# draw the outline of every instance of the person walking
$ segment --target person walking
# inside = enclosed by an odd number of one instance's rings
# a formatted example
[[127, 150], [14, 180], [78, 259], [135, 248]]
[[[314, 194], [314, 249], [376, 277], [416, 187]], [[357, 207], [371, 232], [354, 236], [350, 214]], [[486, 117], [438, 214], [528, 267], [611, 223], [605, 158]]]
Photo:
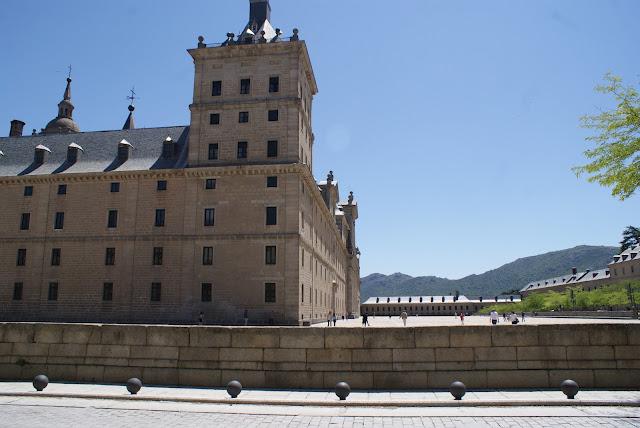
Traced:
[[525, 312], [522, 312], [521, 317], [522, 322], [525, 322]]
[[407, 312], [403, 311], [400, 316], [403, 321], [404, 326], [406, 327], [407, 323], [407, 320], [408, 316]]
[[332, 318], [334, 328], [336, 326], [337, 318], [335, 314], [334, 314]]
[[199, 325], [203, 325], [204, 323], [204, 313], [201, 311], [199, 315]]
[[364, 314], [362, 316], [362, 326], [365, 327], [367, 323], [367, 316], [368, 315]]
[[327, 326], [331, 327], [329, 326], [331, 326], [331, 315], [332, 314], [328, 313], [327, 318]]
[[490, 318], [492, 326], [493, 325], [497, 325], [499, 320], [499, 315], [496, 310], [492, 310], [490, 313]]
[[461, 312], [460, 315], [461, 325], [464, 325], [464, 320], [465, 316], [464, 312]]

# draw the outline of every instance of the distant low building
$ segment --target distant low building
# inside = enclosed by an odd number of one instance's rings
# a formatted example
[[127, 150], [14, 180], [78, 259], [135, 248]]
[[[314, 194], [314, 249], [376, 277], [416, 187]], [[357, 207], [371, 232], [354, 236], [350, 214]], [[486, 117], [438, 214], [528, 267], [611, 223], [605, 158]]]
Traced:
[[535, 292], [539, 292], [554, 291], [559, 292], [564, 290], [569, 287], [582, 287], [583, 290], [589, 291], [628, 279], [640, 279], [640, 245], [636, 245], [618, 255], [614, 256], [613, 261], [609, 264], [607, 268], [596, 270], [587, 270], [583, 272], [578, 272], [577, 268], [572, 269], [570, 274], [549, 279], [533, 281], [526, 286], [520, 291], [523, 297]]
[[411, 316], [419, 315], [424, 316], [451, 315], [462, 312], [469, 313], [475, 313], [484, 307], [499, 304], [507, 305], [513, 303], [521, 302], [520, 296], [498, 296], [490, 298], [486, 298], [480, 297], [476, 299], [470, 299], [464, 296], [397, 296], [395, 297], [371, 297], [361, 305], [361, 313], [370, 315], [397, 316], [404, 312]]

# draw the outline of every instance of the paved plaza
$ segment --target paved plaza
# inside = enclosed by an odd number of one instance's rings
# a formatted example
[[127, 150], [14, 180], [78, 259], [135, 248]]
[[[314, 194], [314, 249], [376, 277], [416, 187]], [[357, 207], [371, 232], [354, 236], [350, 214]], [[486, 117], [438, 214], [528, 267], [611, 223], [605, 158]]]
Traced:
[[242, 400], [230, 400], [223, 389], [146, 387], [135, 397], [130, 397], [122, 385], [52, 384], [43, 393], [35, 393], [28, 382], [0, 382], [0, 427], [33, 427], [37, 426], [58, 427], [78, 426], [89, 427], [179, 427], [186, 426], [293, 427], [542, 427], [550, 426], [578, 427], [603, 427], [640, 426], [640, 391], [580, 391], [576, 401], [565, 400], [559, 391], [545, 390], [511, 391], [470, 391], [461, 403], [454, 402], [448, 392], [421, 391], [403, 392], [354, 392], [346, 402], [340, 403], [331, 391], [246, 390], [241, 394]]
[[[570, 324], [619, 324], [640, 323], [640, 320], [603, 318], [567, 318], [535, 317], [526, 315], [524, 322], [519, 323], [526, 325]], [[460, 317], [449, 316], [409, 316], [407, 320], [407, 326], [412, 327], [435, 326], [454, 326], [461, 325]], [[403, 321], [397, 316], [369, 316], [369, 323], [371, 327], [403, 327]], [[489, 325], [491, 324], [488, 316], [476, 315], [465, 317], [463, 325]], [[358, 327], [362, 325], [362, 318], [358, 319], [338, 320], [335, 327]], [[327, 327], [327, 322], [316, 324], [313, 327]], [[501, 315], [499, 325], [508, 324]]]

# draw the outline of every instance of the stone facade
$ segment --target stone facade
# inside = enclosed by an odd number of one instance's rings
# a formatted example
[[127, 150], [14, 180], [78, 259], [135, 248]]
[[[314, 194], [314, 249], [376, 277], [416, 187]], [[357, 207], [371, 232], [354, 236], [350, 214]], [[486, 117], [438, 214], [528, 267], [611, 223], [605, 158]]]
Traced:
[[31, 380], [35, 374], [46, 373], [52, 381], [124, 383], [130, 377], [140, 377], [145, 384], [221, 387], [236, 378], [247, 388], [331, 388], [339, 381], [346, 381], [356, 389], [418, 389], [447, 388], [452, 381], [459, 380], [471, 388], [557, 388], [564, 379], [574, 379], [584, 388], [636, 388], [640, 382], [640, 324], [519, 325], [400, 328], [273, 328], [136, 326], [118, 325], [0, 324], [0, 380]]
[[[145, 323], [195, 323], [202, 317], [206, 324], [298, 324], [326, 320], [328, 313], [341, 316], [359, 312], [359, 254], [354, 240], [358, 206], [352, 197], [341, 203], [336, 181], [317, 183], [312, 174], [313, 148], [312, 103], [317, 87], [305, 43], [299, 37], [287, 39], [276, 36], [267, 43], [259, 38], [209, 46], [201, 42], [189, 52], [195, 63], [194, 94], [190, 127], [133, 129], [133, 106], [123, 131], [79, 133], [77, 123], [67, 128], [50, 126], [40, 134], [22, 138], [13, 128], [11, 138], [0, 138], [0, 266], [0, 320]], [[71, 78], [68, 82], [57, 119], [71, 120]], [[64, 227], [56, 227], [57, 213], [64, 213]], [[258, 2], [252, 2], [252, 15]]]
[[521, 302], [520, 295], [516, 296], [496, 296], [492, 298], [487, 298], [469, 299], [465, 296], [453, 297], [455, 296], [428, 296], [396, 297], [371, 297], [361, 305], [361, 313], [376, 316], [398, 316], [405, 312], [410, 316], [438, 316], [459, 314], [463, 312], [468, 315], [476, 313], [483, 308], [487, 306], [499, 305], [505, 310], [500, 310], [501, 313], [511, 311], [509, 305], [515, 303]]

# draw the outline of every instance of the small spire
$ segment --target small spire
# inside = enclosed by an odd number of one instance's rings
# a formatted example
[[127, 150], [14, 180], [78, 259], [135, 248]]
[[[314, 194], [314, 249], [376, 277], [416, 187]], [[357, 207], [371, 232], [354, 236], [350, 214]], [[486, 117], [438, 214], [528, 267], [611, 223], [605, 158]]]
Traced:
[[67, 83], [65, 91], [63, 96], [63, 100], [68, 101], [72, 100], [71, 99], [71, 84], [72, 80], [71, 78], [67, 78]]
[[129, 105], [128, 110], [129, 110], [129, 114], [123, 127], [123, 130], [128, 130], [135, 129], [134, 118], [133, 113], [135, 109], [134, 105]]

